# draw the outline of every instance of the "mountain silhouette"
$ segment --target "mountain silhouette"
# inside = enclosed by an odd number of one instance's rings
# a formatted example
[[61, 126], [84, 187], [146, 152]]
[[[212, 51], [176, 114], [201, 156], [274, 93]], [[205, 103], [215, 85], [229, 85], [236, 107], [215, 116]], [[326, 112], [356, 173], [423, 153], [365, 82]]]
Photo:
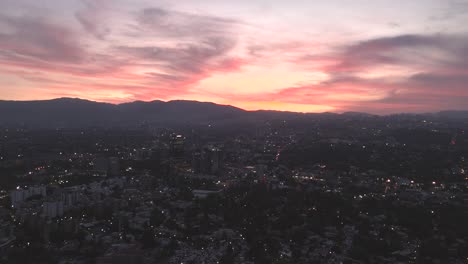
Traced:
[[[283, 119], [291, 119], [307, 117], [319, 117], [326, 118], [347, 117], [352, 118], [361, 117], [376, 117], [367, 113], [347, 112], [340, 115], [334, 113], [308, 114], [292, 112], [272, 111], [248, 111], [232, 106], [205, 102], [178, 100], [165, 102], [161, 101], [153, 101], [149, 102], [137, 101], [129, 103], [117, 104], [104, 103], [74, 98], [61, 98], [57, 99], [33, 101], [0, 101], [0, 126], [22, 126], [42, 128], [109, 126], [133, 126], [147, 123], [165, 125], [216, 124], [239, 124], [243, 122], [255, 122], [260, 120]], [[443, 111], [436, 113], [423, 115], [437, 118], [468, 119], [468, 111]]]
[[22, 125], [36, 127], [72, 127], [95, 126], [118, 126], [133, 125], [148, 122], [166, 124], [172, 124], [207, 123], [215, 121], [241, 117], [247, 111], [231, 106], [193, 101], [172, 101], [166, 102], [160, 101], [144, 102], [140, 101], [115, 105], [113, 104], [97, 102], [73, 98], [60, 98], [58, 99], [35, 101], [0, 101], [0, 124], [5, 125]]

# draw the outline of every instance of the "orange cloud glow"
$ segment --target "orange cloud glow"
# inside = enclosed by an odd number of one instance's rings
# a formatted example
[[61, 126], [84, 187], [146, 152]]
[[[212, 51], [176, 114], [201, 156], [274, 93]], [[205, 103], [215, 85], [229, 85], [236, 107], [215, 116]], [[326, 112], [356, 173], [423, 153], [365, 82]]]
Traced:
[[[424, 31], [428, 9], [407, 6], [416, 21], [411, 27], [392, 27], [363, 23], [345, 10], [339, 12], [330, 3], [320, 2], [313, 5], [314, 9], [321, 10], [313, 18], [304, 11], [311, 7], [307, 3], [298, 4], [297, 9], [273, 0], [272, 11], [260, 17], [250, 11], [261, 7], [242, 1], [227, 9], [210, 0], [203, 0], [198, 5], [204, 10], [192, 11], [193, 3], [182, 1], [172, 4], [169, 8], [141, 1], [129, 2], [122, 0], [112, 5], [105, 1], [74, 0], [64, 3], [50, 2], [49, 8], [42, 8], [32, 1], [20, 5], [14, 1], [7, 1], [5, 11], [0, 11], [0, 99], [41, 99], [67, 96], [116, 103], [140, 101], [183, 99], [209, 101], [232, 105], [251, 110], [261, 109], [304, 112], [345, 111], [366, 111], [374, 113], [419, 112], [447, 109], [468, 109], [468, 64], [465, 59], [468, 55], [468, 33], [460, 30], [443, 33]], [[378, 12], [389, 9], [381, 3], [372, 7], [377, 14], [364, 14], [368, 21], [379, 21], [384, 14]], [[288, 19], [282, 21], [275, 12], [289, 14]], [[393, 17], [406, 18], [402, 15], [394, 12]], [[343, 21], [334, 20], [338, 12]], [[30, 12], [24, 12], [24, 7], [28, 7]], [[427, 4], [436, 4], [431, 0]]]

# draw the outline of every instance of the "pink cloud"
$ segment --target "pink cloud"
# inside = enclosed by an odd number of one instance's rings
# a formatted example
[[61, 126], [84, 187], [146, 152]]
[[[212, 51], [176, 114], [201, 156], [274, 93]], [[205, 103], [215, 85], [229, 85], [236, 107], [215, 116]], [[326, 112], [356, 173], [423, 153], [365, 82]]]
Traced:
[[[230, 91], [222, 90], [205, 93], [205, 97], [240, 105], [271, 104], [271, 108], [313, 106], [305, 109], [333, 109], [337, 111], [361, 110], [379, 113], [436, 110], [451, 108], [467, 109], [468, 73], [468, 37], [463, 35], [402, 35], [357, 41], [343, 45], [326, 47], [319, 42], [300, 35], [294, 42], [284, 36], [268, 39], [253, 35], [243, 36], [243, 22], [235, 19], [159, 8], [141, 8], [122, 17], [131, 20], [116, 27], [107, 22], [112, 14], [104, 12], [106, 1], [82, 0], [82, 7], [71, 15], [75, 24], [58, 23], [47, 17], [0, 15], [0, 74], [20, 77], [31, 86], [32, 97], [47, 94], [54, 96], [70, 95], [111, 102], [200, 97], [203, 89], [197, 86], [202, 80], [231, 72], [241, 72], [247, 66], [270, 68], [272, 63], [282, 66], [286, 74], [296, 71], [310, 72], [312, 77], [325, 76], [314, 81], [307, 79], [278, 90], [267, 89], [254, 93], [235, 94]], [[388, 67], [395, 72], [386, 73]]]
[[[38, 91], [53, 91], [53, 95], [72, 89], [74, 94], [80, 93], [84, 96], [100, 90], [112, 93], [113, 88], [117, 94], [128, 96], [124, 100], [162, 98], [166, 98], [188, 93], [191, 85], [213, 74], [237, 70], [246, 62], [242, 59], [228, 54], [236, 44], [235, 39], [224, 35], [213, 35], [211, 31], [206, 35], [196, 32], [190, 33], [199, 41], [177, 43], [171, 46], [120, 46], [108, 42], [102, 38], [98, 38], [96, 44], [108, 47], [98, 51], [92, 46], [80, 44], [87, 38], [78, 34], [76, 30], [52, 23], [44, 18], [12, 17], [1, 17], [0, 22], [12, 29], [7, 33], [0, 35], [0, 46], [4, 50], [0, 55], [0, 63], [9, 73], [22, 77], [28, 81], [36, 83]], [[176, 17], [197, 18], [201, 24], [217, 23], [218, 30], [223, 30], [218, 26], [230, 23], [230, 21], [210, 17], [196, 16], [177, 12]], [[93, 28], [87, 27], [86, 22], [94, 22], [95, 17], [90, 16], [88, 21], [81, 20], [82, 25], [94, 35]], [[87, 15], [93, 5], [85, 1], [87, 5], [86, 12], [77, 14], [79, 17]], [[165, 12], [171, 17], [172, 12]], [[34, 71], [41, 74], [30, 74]], [[72, 77], [66, 79], [67, 74]]]

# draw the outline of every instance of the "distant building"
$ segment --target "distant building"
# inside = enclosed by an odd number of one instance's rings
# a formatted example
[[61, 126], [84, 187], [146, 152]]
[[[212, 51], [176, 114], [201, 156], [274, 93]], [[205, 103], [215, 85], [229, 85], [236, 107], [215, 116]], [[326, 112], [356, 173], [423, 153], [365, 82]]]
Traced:
[[200, 151], [195, 151], [192, 156], [192, 169], [194, 173], [199, 174], [217, 174], [222, 166], [222, 152], [219, 148], [212, 146], [206, 146]]
[[94, 166], [93, 170], [97, 172], [103, 174], [107, 174], [109, 167], [108, 159], [105, 157], [97, 157], [93, 162]]
[[64, 202], [62, 201], [48, 201], [43, 204], [43, 214], [45, 217], [52, 218], [59, 217], [63, 216], [64, 212]]
[[78, 200], [78, 196], [79, 192], [76, 188], [72, 187], [68, 187], [70, 188], [65, 188], [63, 195], [64, 206], [68, 208], [73, 206]]
[[120, 174], [120, 159], [116, 157], [112, 157], [110, 158], [109, 159], [109, 169], [107, 174], [110, 176], [119, 176]]
[[113, 176], [118, 176], [120, 173], [120, 159], [116, 157], [109, 157], [111, 158], [103, 157], [99, 157], [94, 160], [94, 171], [95, 171], [100, 174], [104, 175]]
[[185, 137], [181, 136], [183, 135], [172, 134], [170, 140], [170, 151], [172, 156], [175, 157], [182, 157], [184, 153], [185, 143]]
[[202, 171], [201, 162], [202, 164], [202, 155], [200, 151], [194, 151], [192, 155], [192, 171], [197, 174], [201, 173]]
[[142, 149], [138, 149], [135, 154], [135, 159], [138, 160], [147, 160], [151, 158], [152, 156], [152, 149], [144, 148], [140, 148]]
[[44, 186], [35, 186], [24, 189], [19, 188], [15, 190], [11, 191], [10, 195], [11, 201], [11, 206], [16, 207], [21, 203], [25, 201], [29, 198], [35, 195], [40, 195], [44, 197], [46, 196], [46, 187]]

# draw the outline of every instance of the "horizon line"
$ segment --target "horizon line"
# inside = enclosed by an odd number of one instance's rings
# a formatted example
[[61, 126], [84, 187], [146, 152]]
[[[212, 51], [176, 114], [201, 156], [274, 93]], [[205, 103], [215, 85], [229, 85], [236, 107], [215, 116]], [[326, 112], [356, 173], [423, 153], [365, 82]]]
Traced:
[[367, 112], [354, 111], [332, 112], [334, 111], [314, 112], [306, 112], [283, 110], [277, 110], [257, 109], [251, 110], [245, 109], [235, 105], [218, 103], [210, 101], [205, 101], [182, 99], [163, 100], [159, 99], [146, 101], [142, 100], [137, 100], [118, 103], [108, 102], [82, 98], [76, 97], [59, 97], [47, 99], [27, 100], [0, 99], [0, 102], [44, 102], [58, 100], [63, 100], [67, 99], [91, 102], [96, 103], [103, 104], [107, 104], [117, 106], [121, 105], [141, 102], [142, 103], [146, 103], [161, 102], [165, 103], [176, 102], [191, 102], [213, 104], [221, 106], [233, 107], [246, 112], [257, 112], [261, 111], [270, 112], [291, 113], [304, 114], [335, 114], [340, 115], [348, 113], [367, 114], [365, 115], [377, 116], [384, 117], [382, 116], [403, 115], [423, 115], [439, 113], [444, 112], [468, 112], [468, 110], [452, 109], [439, 110], [432, 112], [399, 112], [384, 114], [371, 113]]

